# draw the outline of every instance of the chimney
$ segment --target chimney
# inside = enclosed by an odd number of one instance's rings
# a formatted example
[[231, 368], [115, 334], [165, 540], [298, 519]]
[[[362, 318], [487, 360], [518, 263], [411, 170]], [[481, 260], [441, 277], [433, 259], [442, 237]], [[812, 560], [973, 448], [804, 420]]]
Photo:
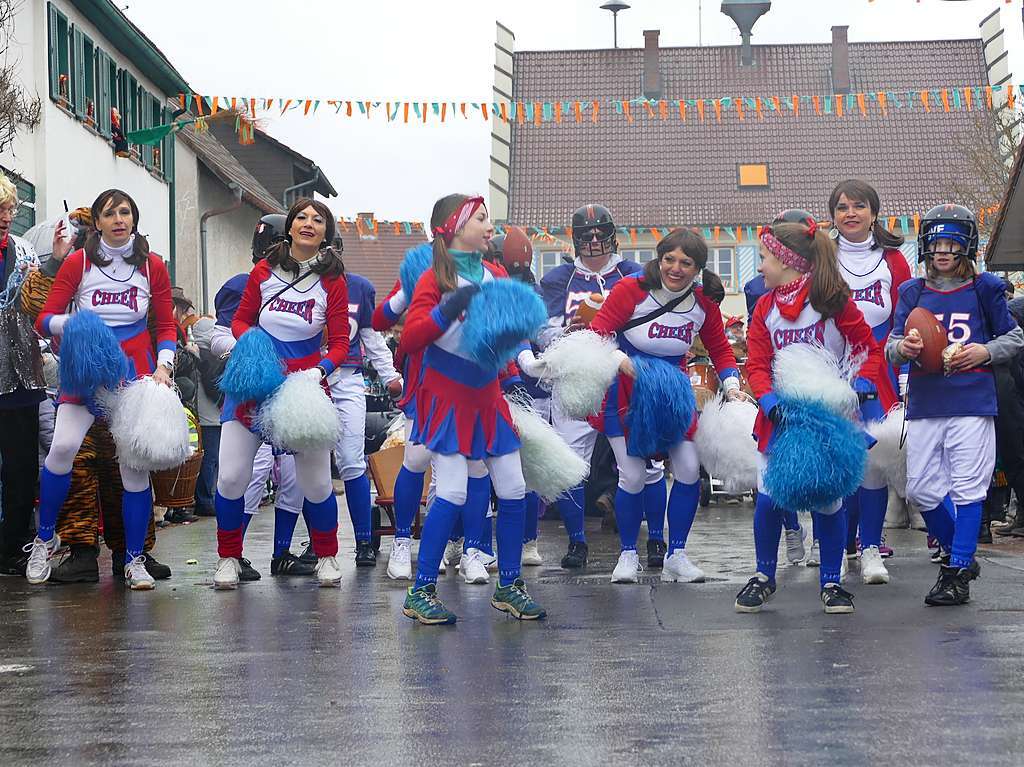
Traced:
[[644, 98], [651, 99], [660, 99], [662, 95], [662, 84], [659, 69], [659, 40], [660, 30], [647, 30], [643, 31], [644, 39], [643, 70], [642, 90]]
[[831, 28], [832, 34], [832, 44], [831, 48], [832, 64], [831, 69], [833, 92], [837, 94], [849, 94], [851, 90], [851, 76], [849, 60], [848, 26], [834, 26]]
[[771, 1], [749, 0], [723, 0], [721, 7], [721, 12], [730, 17], [736, 24], [740, 32], [742, 41], [741, 54], [741, 65], [746, 66], [754, 66], [751, 43], [752, 28], [759, 18], [771, 9]]
[[374, 214], [371, 210], [371, 212], [360, 212], [356, 215], [359, 219], [372, 222], [374, 219]]

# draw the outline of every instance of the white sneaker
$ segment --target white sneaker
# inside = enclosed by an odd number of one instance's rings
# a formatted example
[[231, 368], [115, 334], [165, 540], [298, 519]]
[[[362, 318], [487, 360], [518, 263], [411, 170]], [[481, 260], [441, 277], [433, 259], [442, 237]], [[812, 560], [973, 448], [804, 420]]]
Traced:
[[29, 553], [26, 569], [26, 578], [30, 584], [41, 584], [46, 582], [50, 577], [52, 571], [50, 560], [60, 546], [60, 537], [55, 532], [50, 541], [46, 543], [37, 536], [34, 540], [23, 547], [23, 551]]
[[843, 556], [841, 560], [841, 566], [839, 583], [841, 584], [846, 582], [846, 578], [848, 573], [848, 561], [846, 556]]
[[342, 574], [336, 558], [333, 556], [328, 556], [319, 558], [315, 567], [315, 573], [320, 587], [336, 587], [340, 582], [342, 578]]
[[705, 581], [705, 573], [688, 558], [684, 550], [677, 550], [665, 558], [660, 579], [664, 582], [699, 583]]
[[478, 556], [485, 569], [489, 572], [497, 572], [498, 570], [497, 558], [496, 554], [489, 554], [482, 550], [478, 550]]
[[611, 583], [637, 583], [639, 578], [640, 566], [639, 557], [636, 550], [625, 550], [620, 553], [617, 564], [613, 571], [611, 579]]
[[411, 561], [411, 540], [407, 538], [394, 538], [388, 561], [387, 576], [393, 580], [412, 580]]
[[[811, 547], [810, 552], [807, 556], [805, 562], [806, 566], [811, 567], [816, 567], [820, 566], [820, 548], [818, 540], [814, 540]], [[845, 563], [845, 557], [844, 559], [844, 565]]]
[[539, 566], [543, 564], [543, 559], [539, 553], [536, 539], [524, 543], [522, 553], [521, 564], [524, 566]]
[[489, 576], [482, 560], [483, 552], [475, 548], [470, 548], [462, 557], [460, 563], [459, 568], [463, 578], [467, 584], [487, 584], [489, 581]]
[[796, 564], [803, 560], [806, 555], [803, 532], [803, 528], [798, 526], [797, 530], [784, 530], [785, 536], [787, 559], [791, 564]]
[[213, 587], [217, 590], [232, 590], [237, 588], [239, 581], [239, 576], [241, 567], [238, 559], [233, 557], [226, 557], [219, 560], [213, 579]]
[[878, 546], [870, 546], [862, 550], [861, 566], [863, 583], [868, 584], [885, 584], [889, 583], [890, 577], [879, 552]]
[[456, 566], [459, 562], [463, 554], [464, 539], [460, 538], [456, 540], [449, 540], [446, 545], [442, 559], [442, 565], [449, 565]]
[[447, 572], [447, 568], [446, 563], [443, 557], [440, 561], [438, 570], [439, 574], [443, 574]]
[[155, 588], [155, 580], [148, 572], [145, 567], [145, 556], [137, 556], [130, 561], [124, 568], [125, 582], [131, 590], [151, 590]]

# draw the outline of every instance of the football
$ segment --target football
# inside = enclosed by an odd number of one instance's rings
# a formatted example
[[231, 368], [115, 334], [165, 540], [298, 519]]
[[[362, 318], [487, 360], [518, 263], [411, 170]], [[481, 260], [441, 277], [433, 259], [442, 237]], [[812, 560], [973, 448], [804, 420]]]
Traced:
[[916, 330], [925, 345], [917, 361], [921, 368], [928, 373], [941, 373], [943, 369], [943, 351], [948, 344], [947, 335], [947, 330], [934, 314], [922, 307], [916, 307], [910, 312], [905, 325], [905, 335], [909, 334], [912, 330]]

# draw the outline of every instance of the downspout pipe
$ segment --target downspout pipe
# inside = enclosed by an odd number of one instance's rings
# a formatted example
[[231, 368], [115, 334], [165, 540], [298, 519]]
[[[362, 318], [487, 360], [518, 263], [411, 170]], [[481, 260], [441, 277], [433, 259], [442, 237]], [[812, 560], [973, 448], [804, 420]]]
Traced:
[[237, 184], [232, 182], [227, 186], [235, 195], [235, 201], [229, 206], [209, 209], [203, 213], [200, 220], [201, 278], [202, 304], [202, 312], [205, 314], [209, 312], [208, 290], [208, 263], [207, 240], [208, 229], [207, 224], [210, 218], [228, 213], [239, 209], [242, 205], [242, 188]]
[[290, 194], [309, 187], [315, 192], [315, 187], [321, 176], [321, 170], [314, 164], [313, 168], [315, 171], [314, 176], [308, 180], [285, 188], [282, 194], [282, 202], [283, 206], [286, 210], [290, 207], [289, 198]]

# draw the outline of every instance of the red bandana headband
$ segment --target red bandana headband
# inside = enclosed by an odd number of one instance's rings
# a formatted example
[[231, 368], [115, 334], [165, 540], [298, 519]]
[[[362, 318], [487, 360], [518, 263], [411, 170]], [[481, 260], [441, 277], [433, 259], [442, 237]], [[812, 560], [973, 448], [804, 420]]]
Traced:
[[451, 245], [452, 240], [458, 231], [462, 229], [479, 207], [485, 203], [483, 197], [469, 197], [460, 207], [449, 216], [442, 226], [434, 227], [433, 234], [441, 237], [447, 246]]
[[813, 271], [813, 264], [781, 242], [770, 230], [766, 229], [761, 235], [761, 242], [781, 263], [799, 272], [806, 274]]

